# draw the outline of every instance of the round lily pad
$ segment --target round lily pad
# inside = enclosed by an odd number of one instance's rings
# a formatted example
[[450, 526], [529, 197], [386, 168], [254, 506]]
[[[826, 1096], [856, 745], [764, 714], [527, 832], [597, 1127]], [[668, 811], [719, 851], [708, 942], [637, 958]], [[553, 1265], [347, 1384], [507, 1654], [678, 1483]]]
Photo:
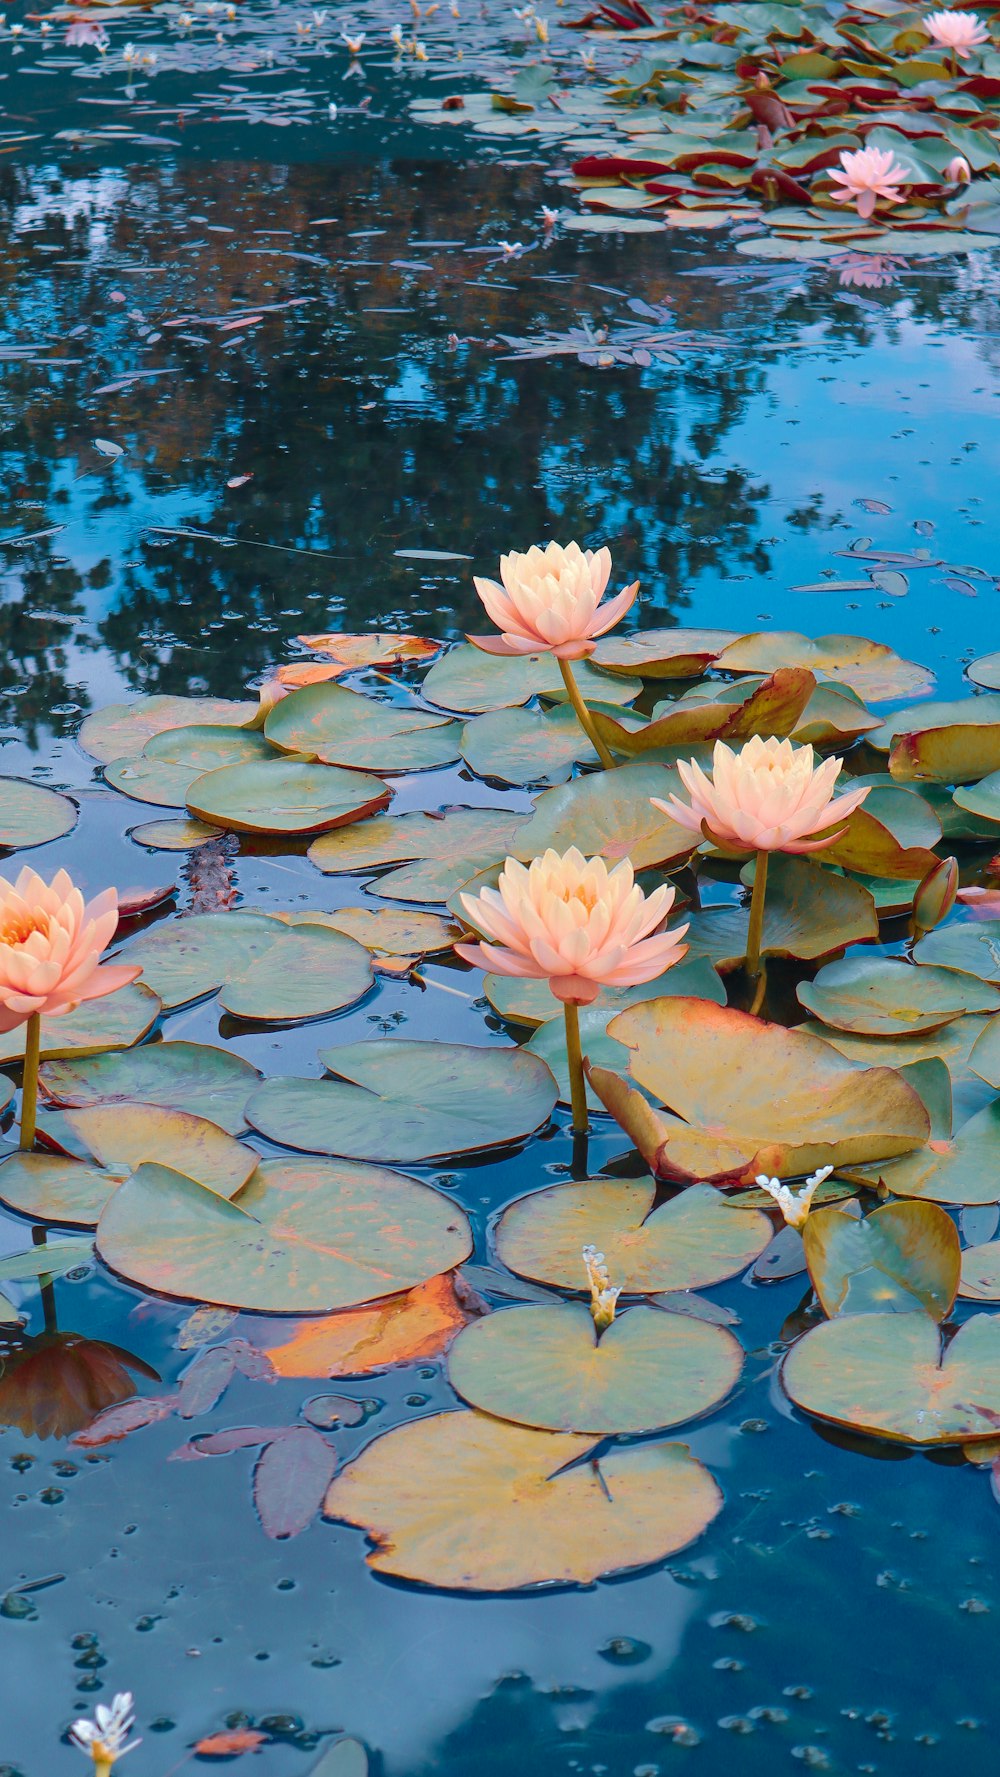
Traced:
[[966, 1249], [961, 1255], [961, 1275], [958, 1293], [961, 1298], [982, 1301], [1000, 1301], [1000, 1241], [992, 1241]]
[[933, 849], [941, 837], [941, 823], [937, 814], [917, 791], [901, 785], [888, 785], [878, 781], [869, 785], [869, 793], [863, 805], [850, 816], [844, 831], [822, 854], [826, 863], [863, 875], [907, 881], [921, 880], [939, 860]]
[[[621, 1070], [627, 1065], [628, 1051], [607, 1034], [607, 1023], [614, 1014], [611, 1008], [582, 1007], [578, 1015], [583, 1056], [593, 1064]], [[560, 1103], [571, 1103], [571, 1092], [564, 1017], [561, 1013], [538, 1027], [525, 1047], [526, 1051], [538, 1056], [548, 1067], [556, 1080]], [[603, 1113], [604, 1107], [588, 1082], [586, 1088], [588, 1105], [592, 1112]]]
[[616, 635], [604, 637], [599, 641], [595, 656], [595, 664], [608, 671], [658, 679], [696, 677], [711, 665], [727, 646], [740, 640], [737, 632], [679, 627], [675, 628], [655, 628], [627, 636]]
[[42, 786], [17, 778], [0, 776], [0, 848], [21, 849], [41, 845], [65, 836], [75, 827], [78, 813], [76, 804], [67, 797]]
[[460, 748], [467, 764], [478, 776], [519, 786], [564, 778], [578, 761], [597, 765], [598, 757], [570, 706], [558, 706], [549, 710], [517, 708], [486, 713], [465, 724]]
[[334, 1479], [326, 1496], [324, 1515], [365, 1529], [374, 1545], [367, 1562], [375, 1571], [451, 1590], [504, 1592], [547, 1583], [590, 1585], [601, 1576], [650, 1565], [694, 1541], [721, 1510], [722, 1496], [710, 1473], [680, 1444], [648, 1443], [588, 1460], [594, 1447], [591, 1437], [537, 1431], [469, 1411], [440, 1414], [399, 1426], [374, 1441]]
[[[422, 693], [429, 702], [445, 710], [474, 714], [525, 704], [534, 696], [548, 696], [561, 702], [567, 697], [558, 661], [549, 654], [527, 657], [504, 657], [492, 655], [465, 642], [454, 647], [433, 665], [423, 682]], [[628, 704], [640, 693], [641, 680], [603, 673], [586, 661], [573, 662], [573, 672], [585, 701]]]
[[390, 863], [401, 866], [380, 879], [369, 891], [385, 898], [423, 902], [444, 902], [454, 890], [486, 867], [506, 858], [523, 817], [497, 809], [459, 808], [438, 815], [415, 811], [397, 817], [381, 815], [348, 829], [344, 828], [319, 838], [309, 847], [308, 858], [326, 873], [377, 869]]
[[318, 1081], [289, 1078], [268, 1079], [252, 1096], [246, 1111], [254, 1127], [274, 1141], [309, 1152], [410, 1163], [451, 1154], [474, 1152], [519, 1141], [548, 1119], [556, 1100], [556, 1085], [546, 1064], [519, 1048], [479, 1048], [463, 1044], [382, 1038], [377, 1043], [365, 1042], [320, 1051], [321, 1061], [338, 1078]]
[[195, 725], [190, 727], [165, 730], [151, 736], [140, 753], [129, 753], [108, 763], [104, 769], [105, 781], [136, 801], [169, 807], [184, 807], [190, 786], [197, 778], [217, 768], [275, 758], [274, 750], [257, 732], [225, 725]]
[[0, 1164], [0, 1200], [10, 1208], [39, 1222], [51, 1221], [67, 1227], [94, 1228], [106, 1202], [127, 1174], [127, 1168], [115, 1174], [95, 1162], [88, 1163], [69, 1156], [14, 1152]]
[[[703, 957], [692, 960], [685, 958], [652, 982], [629, 988], [601, 988], [589, 1011], [606, 1013], [605, 1026], [608, 1018], [616, 1012], [643, 1001], [668, 995], [679, 995], [710, 1000], [719, 1005], [725, 1004], [725, 989], [715, 969]], [[486, 996], [500, 1016], [512, 1022], [527, 1025], [541, 1025], [563, 1017], [546, 981], [486, 974], [483, 985]]]
[[364, 818], [387, 805], [391, 791], [378, 777], [321, 764], [309, 764], [277, 759], [270, 761], [221, 767], [195, 780], [188, 791], [187, 806], [191, 814], [208, 823], [240, 832], [307, 834], [324, 832]]
[[[814, 1328], [797, 1341], [784, 1360], [781, 1377], [789, 1397], [806, 1412], [858, 1431], [922, 1446], [960, 1442], [996, 1435], [996, 1417], [1000, 1412], [1000, 1318], [980, 1314], [964, 1324], [945, 1349], [936, 1323], [923, 1312], [910, 1314], [863, 1314], [842, 1316]], [[992, 1421], [979, 1408], [992, 1412]]]
[[261, 1077], [257, 1069], [233, 1051], [182, 1041], [149, 1044], [127, 1052], [45, 1062], [40, 1075], [45, 1096], [54, 1104], [67, 1107], [130, 1103], [155, 1104], [186, 1110], [206, 1118], [233, 1135], [246, 1128], [244, 1109], [248, 1096]]
[[533, 815], [518, 828], [512, 848], [515, 857], [530, 861], [550, 847], [561, 853], [574, 845], [588, 857], [599, 854], [613, 864], [629, 857], [635, 870], [677, 862], [689, 856], [701, 840], [652, 806], [651, 797], [663, 798], [667, 786], [663, 766], [636, 762], [607, 773], [596, 773], [540, 794]]
[[943, 925], [929, 933], [914, 946], [913, 959], [920, 965], [935, 965], [939, 968], [977, 977], [983, 982], [1000, 983], [1000, 920], [987, 920]]
[[275, 748], [330, 764], [389, 774], [433, 768], [454, 762], [459, 756], [460, 725], [438, 714], [373, 699], [331, 681], [310, 685], [289, 694], [270, 710], [265, 723], [265, 735]]
[[374, 954], [396, 957], [417, 957], [450, 949], [463, 930], [461, 926], [437, 914], [390, 908], [345, 907], [325, 916], [325, 923], [353, 938]]
[[929, 670], [901, 658], [889, 647], [860, 636], [830, 635], [812, 639], [798, 633], [769, 631], [744, 636], [725, 649], [716, 662], [721, 671], [771, 673], [780, 667], [805, 666], [820, 679], [845, 684], [866, 700], [879, 701], [924, 693], [934, 682]]
[[812, 982], [801, 982], [796, 991], [801, 1004], [824, 1023], [859, 1034], [878, 1035], [901, 1035], [933, 1030], [967, 1013], [993, 1012], [1000, 1009], [1000, 991], [970, 975], [935, 966], [915, 967], [903, 960], [856, 954], [825, 966]]
[[471, 1252], [471, 1233], [463, 1211], [433, 1188], [384, 1169], [328, 1160], [263, 1161], [233, 1203], [161, 1164], [144, 1164], [113, 1194], [98, 1223], [97, 1250], [112, 1269], [141, 1287], [190, 1300], [264, 1312], [303, 1313], [327, 1312], [402, 1292], [460, 1263]]
[[108, 705], [87, 717], [80, 728], [78, 739], [83, 750], [106, 765], [125, 756], [140, 754], [151, 737], [165, 730], [197, 725], [244, 727], [258, 712], [258, 702], [177, 696], [145, 695], [128, 702]]
[[977, 658], [966, 667], [966, 674], [972, 682], [989, 690], [1000, 691], [1000, 651], [996, 651]]
[[557, 1305], [516, 1307], [497, 1312], [469, 1324], [452, 1344], [448, 1359], [448, 1376], [455, 1390], [473, 1406], [500, 1418], [544, 1429], [604, 1434], [634, 1433], [673, 1426], [710, 1410], [731, 1391], [742, 1370], [743, 1352], [737, 1340], [724, 1328], [645, 1306], [620, 1313], [598, 1339], [589, 1306], [580, 1302]]
[[978, 1205], [997, 1202], [1000, 1196], [1000, 1100], [995, 1100], [965, 1122], [951, 1139], [936, 1139], [912, 1153], [871, 1170], [872, 1178], [882, 1179], [895, 1195], [951, 1205]]
[[[96, 1055], [107, 1050], [126, 1049], [140, 1042], [152, 1027], [161, 1011], [161, 999], [146, 985], [140, 981], [131, 983], [100, 999], [84, 1002], [74, 1011], [57, 1017], [42, 1017], [39, 1049], [43, 1057]], [[8, 1032], [0, 1033], [0, 1063], [22, 1061], [24, 1056], [25, 1026], [21, 1025]]]
[[834, 1207], [811, 1212], [802, 1234], [809, 1274], [825, 1313], [831, 1317], [837, 1314], [926, 1311], [935, 1321], [945, 1320], [953, 1305], [959, 1282], [961, 1248], [956, 1225], [944, 1210], [932, 1203], [903, 1202], [887, 1204], [860, 1219]]
[[222, 829], [189, 817], [181, 817], [174, 819], [155, 820], [130, 829], [130, 836], [138, 843], [152, 849], [171, 851], [189, 851], [223, 834]]
[[572, 1290], [582, 1287], [582, 1247], [592, 1243], [605, 1253], [612, 1282], [626, 1293], [646, 1294], [679, 1289], [698, 1289], [736, 1274], [760, 1256], [774, 1233], [769, 1218], [759, 1211], [736, 1209], [711, 1185], [694, 1185], [655, 1208], [657, 1192], [652, 1180], [597, 1180], [554, 1186], [519, 1199], [503, 1213], [496, 1230], [496, 1249], [501, 1261], [517, 1274]]
[[958, 787], [954, 792], [954, 801], [957, 806], [983, 820], [1000, 823], [1000, 770], [994, 770], [975, 784]]
[[143, 976], [171, 1009], [219, 990], [220, 1004], [234, 1015], [250, 1020], [285, 1022], [327, 1015], [363, 997], [374, 980], [369, 952], [354, 939], [323, 924], [304, 920], [291, 925], [271, 916], [240, 911], [182, 917], [162, 924], [141, 935], [124, 954], [143, 968]]

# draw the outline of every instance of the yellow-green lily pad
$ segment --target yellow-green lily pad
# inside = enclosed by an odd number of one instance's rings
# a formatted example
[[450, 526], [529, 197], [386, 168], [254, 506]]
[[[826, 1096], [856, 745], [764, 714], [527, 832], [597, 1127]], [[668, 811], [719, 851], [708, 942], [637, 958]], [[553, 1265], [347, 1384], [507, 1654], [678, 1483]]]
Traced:
[[454, 762], [460, 755], [461, 725], [436, 714], [367, 697], [333, 681], [323, 681], [291, 692], [269, 711], [263, 730], [268, 741], [279, 750], [323, 763], [389, 774], [428, 769]]
[[190, 813], [209, 824], [235, 831], [298, 835], [318, 834], [362, 819], [387, 806], [391, 792], [381, 779], [359, 771], [350, 771], [327, 765], [302, 763], [276, 758], [270, 761], [225, 766], [197, 778], [188, 790], [187, 805]]
[[967, 1013], [990, 1013], [1000, 1010], [1000, 991], [972, 975], [932, 965], [917, 967], [902, 959], [856, 953], [823, 967], [812, 982], [801, 982], [796, 991], [801, 1004], [825, 1024], [864, 1035], [900, 1035], [931, 1031]]
[[805, 1256], [812, 1283], [826, 1315], [846, 1314], [925, 1311], [935, 1320], [944, 1321], [953, 1306], [958, 1287], [962, 1255], [958, 1232], [950, 1216], [935, 1203], [899, 1202], [886, 1205], [859, 1219], [834, 1207], [811, 1211], [803, 1231]]
[[906, 1314], [852, 1314], [837, 1317], [804, 1334], [788, 1352], [782, 1368], [782, 1381], [791, 1399], [806, 1412], [857, 1431], [919, 1446], [959, 1443], [996, 1435], [995, 1417], [1000, 1413], [1000, 1318], [981, 1314], [966, 1322], [945, 1348], [939, 1328], [927, 1313]]
[[68, 834], [76, 825], [78, 813], [76, 804], [67, 797], [40, 785], [16, 777], [0, 777], [0, 848], [23, 849], [51, 842]]

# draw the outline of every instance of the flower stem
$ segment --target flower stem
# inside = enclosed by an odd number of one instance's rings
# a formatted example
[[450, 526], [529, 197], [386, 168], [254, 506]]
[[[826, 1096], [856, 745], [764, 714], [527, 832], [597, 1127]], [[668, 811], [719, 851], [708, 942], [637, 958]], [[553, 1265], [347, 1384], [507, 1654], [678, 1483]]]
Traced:
[[24, 1151], [32, 1150], [35, 1142], [40, 1046], [40, 1013], [32, 1013], [27, 1020], [23, 1071], [20, 1131], [20, 1148]]
[[593, 745], [605, 769], [615, 768], [616, 761], [608, 748], [598, 734], [593, 718], [581, 694], [569, 661], [559, 657], [558, 663], [568, 696], [581, 727]]
[[588, 1113], [579, 1023], [579, 1012], [576, 1003], [565, 1001], [564, 1006], [565, 1028], [572, 1106], [572, 1127], [575, 1134], [586, 1134], [588, 1127]]
[[751, 899], [745, 966], [748, 974], [755, 980], [759, 974], [768, 865], [768, 853], [760, 849], [756, 855], [755, 871]]

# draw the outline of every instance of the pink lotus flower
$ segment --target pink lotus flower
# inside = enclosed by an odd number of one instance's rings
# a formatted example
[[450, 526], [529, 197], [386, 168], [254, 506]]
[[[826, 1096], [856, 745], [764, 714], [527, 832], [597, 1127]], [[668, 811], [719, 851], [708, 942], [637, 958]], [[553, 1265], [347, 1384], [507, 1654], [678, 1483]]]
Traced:
[[956, 155], [947, 165], [944, 170], [944, 180], [953, 183], [959, 184], [970, 183], [972, 176], [971, 169], [967, 160], [962, 155]]
[[905, 182], [907, 177], [905, 169], [897, 163], [891, 151], [869, 147], [856, 151], [842, 151], [840, 155], [841, 167], [831, 170], [831, 178], [844, 186], [844, 190], [830, 194], [834, 201], [840, 203], [855, 201], [859, 216], [866, 220], [872, 216], [878, 198], [893, 204], [903, 201], [898, 188], [899, 182]]
[[789, 739], [750, 739], [737, 754], [720, 740], [715, 743], [711, 779], [693, 759], [688, 765], [679, 761], [677, 769], [692, 801], [690, 807], [671, 794], [668, 804], [653, 797], [652, 804], [682, 825], [732, 853], [770, 852], [805, 853], [831, 846], [844, 830], [841, 823], [864, 802], [869, 788], [854, 789], [835, 799], [832, 792], [843, 762], [835, 757], [815, 765], [812, 746], [794, 747]]
[[590, 1004], [603, 986], [631, 986], [655, 979], [683, 957], [688, 947], [681, 942], [688, 925], [671, 932], [655, 932], [670, 912], [676, 895], [672, 886], [660, 886], [647, 898], [634, 881], [632, 866], [626, 858], [609, 872], [601, 856], [587, 860], [574, 846], [563, 857], [550, 849], [527, 867], [508, 857], [499, 879], [498, 890], [483, 889], [478, 896], [461, 895], [462, 902], [472, 923], [495, 943], [457, 944], [454, 950], [468, 962], [503, 975], [547, 980], [553, 994], [564, 1003]]
[[112, 887], [87, 904], [64, 870], [58, 872], [49, 886], [31, 868], [24, 867], [13, 884], [0, 876], [0, 1032], [10, 1031], [34, 1015], [57, 1016], [67, 1014], [86, 1001], [100, 998], [135, 980], [142, 969], [129, 965], [99, 966], [101, 954], [112, 939], [118, 924], [117, 892]]
[[975, 13], [943, 10], [924, 17], [923, 23], [934, 43], [948, 50], [960, 59], [966, 59], [974, 48], [990, 40], [988, 31]]
[[486, 611], [501, 633], [499, 637], [468, 637], [478, 648], [496, 655], [530, 655], [546, 652], [566, 661], [590, 656], [598, 638], [614, 627], [629, 610], [637, 594], [638, 582], [634, 582], [601, 607], [600, 602], [610, 577], [612, 562], [608, 548], [584, 552], [574, 541], [565, 547], [553, 543], [500, 557], [501, 584], [477, 577], [473, 581]]

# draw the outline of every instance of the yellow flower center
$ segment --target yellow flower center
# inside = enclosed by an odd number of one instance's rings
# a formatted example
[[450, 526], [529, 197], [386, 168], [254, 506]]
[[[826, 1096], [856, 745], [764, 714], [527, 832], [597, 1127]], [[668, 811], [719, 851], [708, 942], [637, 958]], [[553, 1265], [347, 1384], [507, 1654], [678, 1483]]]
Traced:
[[23, 945], [30, 937], [36, 931], [48, 938], [50, 930], [50, 920], [48, 914], [40, 910], [25, 909], [19, 913], [9, 912], [4, 916], [0, 925], [0, 943], [11, 946]]

